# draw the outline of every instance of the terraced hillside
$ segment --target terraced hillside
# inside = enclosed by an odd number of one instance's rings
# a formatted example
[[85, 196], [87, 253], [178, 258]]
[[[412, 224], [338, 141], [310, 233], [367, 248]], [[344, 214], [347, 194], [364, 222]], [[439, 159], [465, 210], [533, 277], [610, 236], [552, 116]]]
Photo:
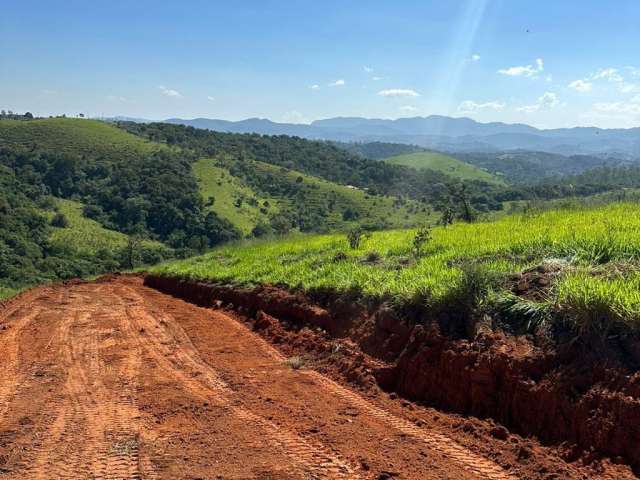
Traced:
[[435, 152], [420, 152], [390, 157], [383, 160], [391, 164], [408, 166], [417, 169], [426, 169], [438, 171], [456, 178], [464, 180], [479, 180], [496, 184], [504, 184], [503, 180], [487, 172], [476, 166], [463, 162], [443, 153]]

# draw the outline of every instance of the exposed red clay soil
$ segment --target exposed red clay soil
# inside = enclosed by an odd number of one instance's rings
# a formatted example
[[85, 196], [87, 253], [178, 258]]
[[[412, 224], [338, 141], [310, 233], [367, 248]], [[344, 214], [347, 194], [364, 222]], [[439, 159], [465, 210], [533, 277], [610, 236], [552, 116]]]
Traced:
[[[145, 284], [199, 305], [218, 308], [248, 324], [287, 356], [297, 356], [314, 370], [355, 388], [368, 398], [388, 403], [389, 397], [381, 389], [391, 393], [393, 408], [408, 409], [415, 422], [417, 411], [426, 414], [424, 426], [442, 428], [459, 444], [487, 458], [491, 458], [517, 478], [564, 478], [606, 476], [621, 478], [632, 474], [625, 463], [637, 469], [640, 465], [640, 376], [612, 355], [607, 356], [607, 361], [577, 345], [555, 350], [536, 348], [527, 338], [480, 331], [472, 341], [445, 338], [435, 326], [410, 325], [385, 306], [372, 309], [345, 304], [339, 300], [328, 301], [321, 307], [298, 295], [268, 287], [245, 289], [147, 276]], [[445, 411], [491, 419], [483, 421], [439, 413], [412, 403], [416, 402]], [[554, 448], [542, 448], [537, 442], [523, 438], [510, 432], [542, 440]]]
[[[605, 461], [567, 463], [553, 450], [513, 434], [493, 422], [446, 414], [381, 392], [373, 375], [389, 365], [362, 353], [356, 342], [335, 339], [319, 328], [293, 328], [262, 311], [251, 317], [228, 310], [202, 308], [143, 286], [141, 277], [109, 276], [94, 282], [75, 282], [32, 289], [0, 307], [0, 478], [5, 479], [388, 479], [525, 479], [633, 478], [630, 468]], [[312, 315], [324, 316], [318, 308]]]

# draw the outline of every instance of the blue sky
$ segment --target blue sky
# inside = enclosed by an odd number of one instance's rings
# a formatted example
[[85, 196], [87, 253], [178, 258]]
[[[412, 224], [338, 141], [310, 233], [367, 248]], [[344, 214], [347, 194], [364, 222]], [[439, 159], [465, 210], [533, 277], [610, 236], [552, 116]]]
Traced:
[[584, 125], [608, 127], [640, 127], [640, 0], [562, 0], [316, 1], [299, 0], [189, 1], [92, 1], [4, 1], [0, 15], [0, 107], [43, 115], [56, 114], [123, 115], [155, 119], [198, 116], [236, 120], [251, 117], [266, 117], [278, 121], [304, 122], [334, 116], [398, 117], [436, 114], [466, 116], [482, 121], [522, 122], [545, 128]]

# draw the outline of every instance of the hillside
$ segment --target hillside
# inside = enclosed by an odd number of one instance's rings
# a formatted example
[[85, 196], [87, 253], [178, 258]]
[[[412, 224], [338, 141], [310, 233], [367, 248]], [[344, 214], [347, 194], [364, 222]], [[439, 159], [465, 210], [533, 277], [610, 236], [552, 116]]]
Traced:
[[605, 165], [612, 166], [634, 164], [631, 161], [620, 156], [609, 156], [605, 157], [589, 155], [564, 155], [535, 151], [510, 151], [508, 152], [496, 152], [484, 153], [480, 152], [466, 153], [456, 153], [452, 155], [459, 160], [506, 179], [510, 182], [523, 184], [530, 183], [535, 183], [546, 177], [555, 178], [560, 176], [576, 174]]
[[240, 179], [232, 175], [226, 168], [219, 166], [216, 160], [203, 158], [193, 163], [193, 170], [198, 182], [200, 192], [205, 202], [206, 208], [232, 223], [245, 235], [249, 235], [258, 222], [267, 220], [266, 213], [276, 213], [278, 209], [276, 201], [256, 192]]
[[428, 169], [438, 171], [446, 174], [452, 177], [464, 180], [476, 180], [499, 184], [505, 183], [501, 179], [475, 166], [456, 159], [448, 155], [437, 152], [421, 152], [396, 156], [384, 159], [385, 162], [397, 165], [402, 165], [418, 169]]
[[[43, 212], [51, 223], [57, 212], [65, 217], [66, 223], [63, 227], [52, 225], [52, 230], [49, 237], [51, 245], [56, 251], [67, 251], [69, 255], [115, 257], [122, 255], [129, 242], [129, 236], [120, 232], [104, 228], [101, 224], [83, 215], [83, 205], [75, 201], [55, 198], [55, 211], [47, 211]], [[171, 257], [172, 253], [170, 249], [158, 241], [145, 240], [141, 242], [139, 256], [158, 255], [157, 261]], [[148, 258], [138, 260], [147, 263], [155, 263]]]
[[403, 226], [414, 226], [429, 221], [432, 209], [418, 202], [382, 196], [373, 196], [358, 188], [351, 186], [344, 186], [292, 170], [257, 161], [239, 161], [226, 157], [221, 159], [201, 159], [193, 165], [207, 208], [229, 221], [246, 234], [250, 234], [257, 225], [262, 229], [258, 234], [268, 233], [272, 230], [276, 233], [285, 233], [294, 228], [304, 231], [320, 231], [343, 230], [354, 225], [363, 225], [369, 228], [397, 228]]
[[104, 122], [91, 120], [60, 118], [25, 121], [0, 120], [0, 147], [22, 147], [29, 150], [33, 148], [61, 154], [70, 154], [90, 158], [111, 157], [116, 155], [121, 159], [131, 159], [141, 154], [152, 153], [167, 147], [140, 138]]
[[342, 142], [331, 142], [336, 146], [351, 153], [373, 160], [382, 160], [386, 158], [396, 156], [420, 152], [424, 152], [424, 148], [413, 145], [393, 143], [373, 142], [354, 142], [350, 143]]
[[[226, 155], [240, 161], [253, 160], [296, 171], [345, 186], [350, 185], [366, 191], [372, 195], [383, 195], [410, 198], [417, 201], [429, 204], [436, 209], [443, 210], [451, 205], [450, 185], [461, 183], [459, 179], [431, 169], [417, 169], [369, 159], [346, 151], [326, 142], [311, 141], [296, 137], [243, 134], [214, 132], [185, 126], [155, 123], [149, 124], [120, 123], [121, 128], [148, 139], [179, 147], [201, 158], [214, 158], [220, 155]], [[497, 184], [479, 180], [466, 181], [469, 200], [473, 207], [483, 212], [501, 208], [502, 188]]]
[[[640, 257], [640, 240], [636, 235], [640, 227], [640, 205], [633, 203], [616, 203], [599, 207], [565, 209], [509, 216], [493, 222], [433, 228], [418, 255], [415, 249], [415, 230], [378, 232], [363, 240], [359, 248], [350, 248], [345, 235], [307, 236], [240, 246], [223, 246], [203, 256], [163, 265], [153, 270], [161, 274], [195, 279], [231, 281], [240, 284], [259, 284], [299, 286], [310, 294], [326, 289], [394, 302], [399, 305], [409, 305], [433, 314], [453, 309], [481, 307], [501, 318], [506, 328], [520, 330], [527, 318], [531, 329], [540, 321], [569, 325], [577, 332], [599, 331], [604, 328], [639, 331], [640, 305], [637, 299], [638, 271], [633, 265]], [[509, 278], [539, 266], [541, 272], [551, 272], [539, 286], [532, 286], [533, 291], [515, 289]], [[600, 313], [597, 319], [589, 315], [592, 310]], [[282, 261], [286, 256], [289, 260], [285, 266]]]

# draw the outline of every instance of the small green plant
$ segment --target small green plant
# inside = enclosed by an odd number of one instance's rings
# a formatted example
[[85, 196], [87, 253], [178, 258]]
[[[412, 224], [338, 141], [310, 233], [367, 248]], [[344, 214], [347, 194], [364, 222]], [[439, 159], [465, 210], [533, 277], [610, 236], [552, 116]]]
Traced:
[[412, 249], [413, 253], [416, 258], [421, 258], [424, 253], [424, 248], [428, 242], [432, 239], [430, 226], [424, 226], [418, 229], [413, 238], [412, 243]]
[[357, 227], [352, 229], [347, 232], [347, 239], [349, 246], [352, 250], [358, 249], [361, 245], [361, 241], [365, 238], [366, 234], [360, 227]]

